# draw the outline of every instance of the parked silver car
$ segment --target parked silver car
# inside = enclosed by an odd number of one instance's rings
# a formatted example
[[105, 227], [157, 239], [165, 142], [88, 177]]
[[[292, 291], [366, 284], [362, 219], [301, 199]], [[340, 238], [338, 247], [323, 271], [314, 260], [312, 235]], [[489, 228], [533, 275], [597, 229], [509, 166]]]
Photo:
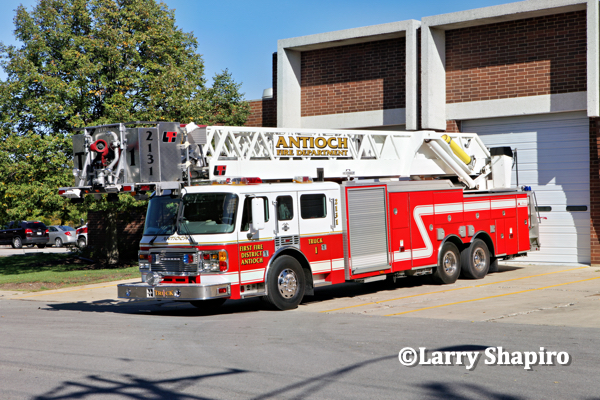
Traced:
[[72, 227], [60, 225], [54, 225], [48, 227], [49, 231], [49, 240], [48, 244], [57, 247], [63, 247], [63, 245], [69, 246], [71, 245], [75, 245], [77, 241], [76, 230]]

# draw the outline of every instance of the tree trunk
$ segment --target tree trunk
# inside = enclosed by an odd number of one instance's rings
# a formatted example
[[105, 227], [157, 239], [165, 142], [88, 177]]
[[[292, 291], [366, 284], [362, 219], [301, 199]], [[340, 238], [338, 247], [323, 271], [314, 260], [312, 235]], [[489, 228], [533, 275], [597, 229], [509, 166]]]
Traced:
[[108, 265], [114, 265], [118, 264], [119, 260], [118, 240], [117, 217], [117, 211], [112, 211], [107, 213], [107, 218], [106, 241], [105, 241], [107, 261]]

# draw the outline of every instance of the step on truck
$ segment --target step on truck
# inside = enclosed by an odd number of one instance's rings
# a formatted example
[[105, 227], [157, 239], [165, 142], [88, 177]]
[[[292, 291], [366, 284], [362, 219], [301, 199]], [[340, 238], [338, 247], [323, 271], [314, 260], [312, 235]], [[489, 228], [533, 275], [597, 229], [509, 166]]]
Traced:
[[85, 195], [101, 196], [107, 194], [109, 200], [117, 200], [119, 193], [128, 192], [139, 199], [150, 198], [143, 235], [139, 247], [141, 282], [118, 285], [118, 298], [187, 301], [200, 308], [216, 307], [226, 300], [261, 296], [279, 310], [293, 309], [317, 287], [349, 282], [368, 282], [431, 274], [435, 283], [453, 284], [459, 276], [478, 280], [497, 268], [498, 260], [514, 258], [539, 249], [539, 224], [534, 195], [528, 187], [516, 188], [510, 184], [514, 157], [510, 147], [487, 148], [476, 134], [426, 131], [400, 132], [361, 130], [329, 130], [182, 125], [177, 123], [135, 122], [85, 128], [73, 137], [75, 186], [58, 189], [61, 195], [81, 203]]

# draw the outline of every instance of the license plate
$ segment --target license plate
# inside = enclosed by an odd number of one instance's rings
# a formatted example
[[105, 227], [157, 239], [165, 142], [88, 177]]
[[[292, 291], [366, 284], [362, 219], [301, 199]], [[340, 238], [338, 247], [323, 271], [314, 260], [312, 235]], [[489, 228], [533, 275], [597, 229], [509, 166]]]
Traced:
[[41, 235], [41, 232], [37, 232], [37, 235]]

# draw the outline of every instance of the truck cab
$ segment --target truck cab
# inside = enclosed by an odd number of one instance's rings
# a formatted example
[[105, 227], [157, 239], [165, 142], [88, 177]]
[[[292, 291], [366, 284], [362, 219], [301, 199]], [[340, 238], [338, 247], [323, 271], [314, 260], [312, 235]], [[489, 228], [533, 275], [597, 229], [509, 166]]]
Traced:
[[[339, 206], [339, 185], [331, 182], [314, 182], [300, 178], [292, 183], [262, 183], [258, 180], [249, 179], [239, 183], [210, 184], [182, 188], [180, 194], [167, 190], [160, 196], [153, 196], [150, 200], [139, 255], [142, 284], [119, 288], [119, 297], [132, 297], [167, 298], [181, 300], [236, 299], [253, 296], [268, 296], [268, 277], [276, 260], [283, 256], [293, 258], [298, 264], [277, 273], [281, 276], [275, 289], [284, 301], [295, 297], [302, 298], [306, 290], [314, 287], [315, 283], [323, 282], [334, 266], [343, 271], [343, 255]], [[332, 262], [332, 253], [337, 253], [337, 262]]]

